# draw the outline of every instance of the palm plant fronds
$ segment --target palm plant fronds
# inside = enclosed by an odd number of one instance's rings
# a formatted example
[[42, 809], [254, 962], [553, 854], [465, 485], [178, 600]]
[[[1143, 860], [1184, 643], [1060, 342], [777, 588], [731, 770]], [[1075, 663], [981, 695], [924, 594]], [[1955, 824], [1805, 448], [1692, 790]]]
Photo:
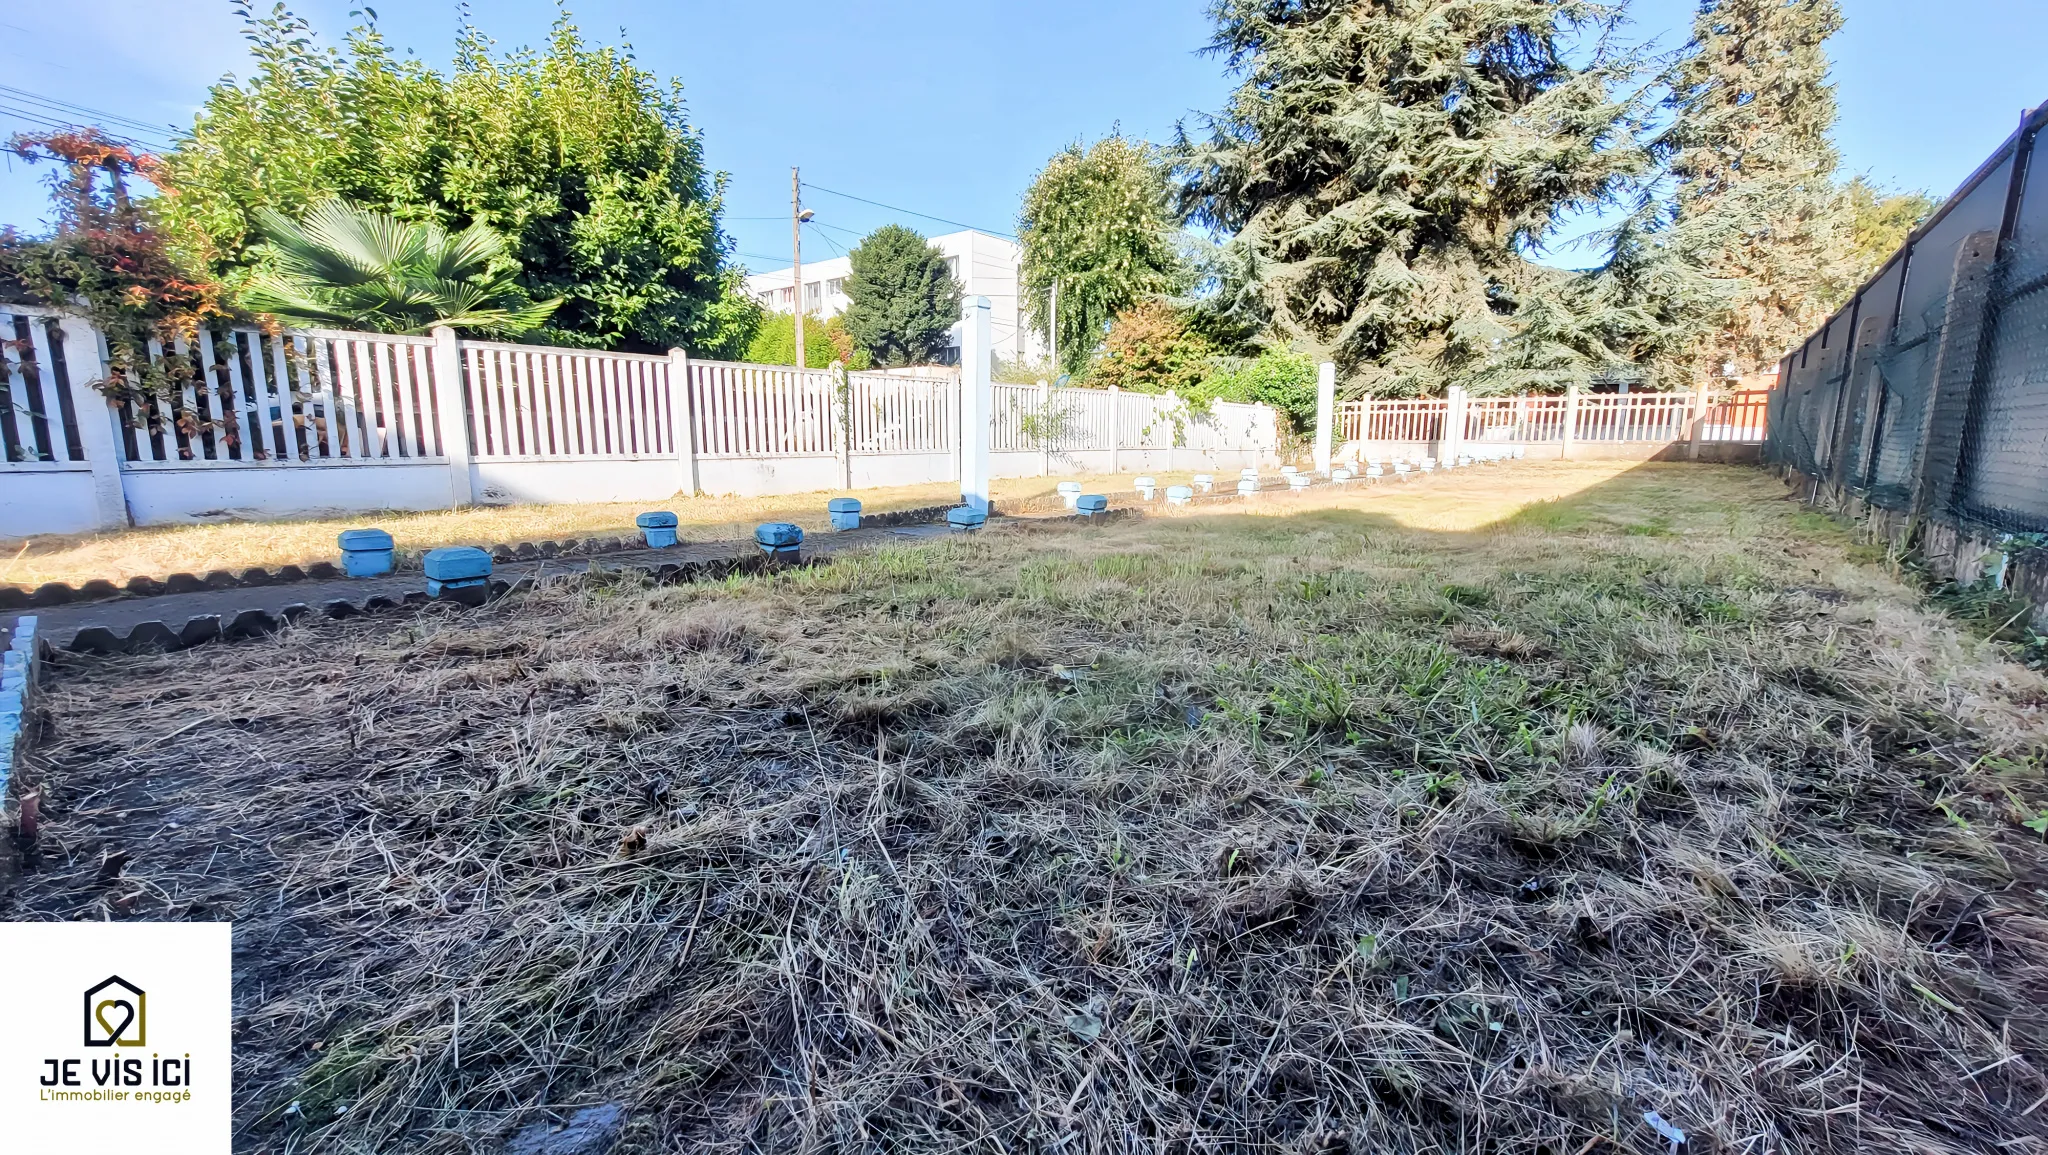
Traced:
[[453, 235], [434, 223], [405, 221], [337, 199], [316, 204], [300, 222], [267, 208], [258, 210], [258, 223], [270, 246], [271, 265], [252, 280], [242, 297], [245, 307], [291, 322], [413, 334], [441, 325], [490, 334], [518, 334], [541, 326], [560, 304], [560, 299], [525, 303], [503, 237], [480, 221]]

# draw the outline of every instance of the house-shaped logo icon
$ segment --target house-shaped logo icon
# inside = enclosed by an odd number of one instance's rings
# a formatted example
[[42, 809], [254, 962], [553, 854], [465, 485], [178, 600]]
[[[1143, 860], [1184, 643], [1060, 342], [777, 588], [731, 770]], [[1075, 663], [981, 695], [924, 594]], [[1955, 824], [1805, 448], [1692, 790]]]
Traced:
[[115, 975], [110, 977], [84, 992], [84, 1045], [91, 1047], [138, 1047], [146, 1045], [146, 995], [141, 989]]

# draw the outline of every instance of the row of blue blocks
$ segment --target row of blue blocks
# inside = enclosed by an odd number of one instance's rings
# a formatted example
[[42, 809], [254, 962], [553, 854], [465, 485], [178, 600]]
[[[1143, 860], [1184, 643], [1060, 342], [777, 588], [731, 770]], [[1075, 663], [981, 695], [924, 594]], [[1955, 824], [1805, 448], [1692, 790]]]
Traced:
[[[428, 551], [423, 560], [430, 597], [482, 602], [492, 570], [492, 558], [485, 550], [460, 545]], [[338, 537], [344, 572], [348, 577], [375, 577], [391, 573], [394, 568], [394, 540], [386, 530], [367, 528], [343, 531]], [[755, 542], [768, 556], [790, 559], [800, 556], [804, 530], [792, 523], [776, 522], [761, 524], [755, 531]], [[678, 544], [679, 517], [671, 511], [650, 511], [636, 516], [635, 523], [649, 549], [669, 548]], [[858, 498], [830, 498], [827, 509], [835, 532], [859, 529], [862, 507]], [[956, 531], [971, 532], [986, 524], [987, 512], [961, 505], [946, 512], [947, 524]], [[1074, 502], [1074, 507], [1086, 517], [1107, 509], [1106, 497], [1087, 494]]]

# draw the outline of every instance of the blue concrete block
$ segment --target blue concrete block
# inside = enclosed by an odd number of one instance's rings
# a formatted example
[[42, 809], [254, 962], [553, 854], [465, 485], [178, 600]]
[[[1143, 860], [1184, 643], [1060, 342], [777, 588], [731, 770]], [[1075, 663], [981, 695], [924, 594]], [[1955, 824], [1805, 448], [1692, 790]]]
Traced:
[[462, 581], [487, 579], [492, 571], [492, 558], [486, 551], [473, 547], [462, 546], [440, 548], [428, 552], [423, 559], [423, 567], [426, 575], [431, 581], [445, 584]]
[[764, 553], [780, 558], [793, 558], [800, 554], [803, 532], [800, 527], [789, 523], [763, 523], [755, 530], [755, 539]]
[[394, 567], [394, 543], [391, 535], [379, 528], [345, 530], [338, 536], [337, 541], [341, 551], [343, 572], [350, 577], [372, 577], [391, 573]]
[[680, 523], [677, 515], [669, 511], [650, 511], [636, 516], [635, 525], [641, 530], [644, 542], [650, 548], [669, 548], [677, 544], [678, 538], [676, 527]]
[[828, 514], [832, 528], [836, 531], [857, 530], [860, 526], [862, 506], [858, 499], [848, 498], [837, 498], [828, 500]]
[[1079, 495], [1076, 500], [1076, 509], [1084, 516], [1092, 516], [1107, 509], [1107, 498], [1103, 495]]
[[986, 512], [966, 506], [951, 508], [947, 513], [947, 523], [953, 530], [969, 532], [976, 530], [986, 523], [987, 517]]
[[1194, 496], [1194, 491], [1192, 487], [1184, 485], [1176, 485], [1167, 488], [1165, 492], [1166, 501], [1170, 504], [1177, 505], [1189, 504]]

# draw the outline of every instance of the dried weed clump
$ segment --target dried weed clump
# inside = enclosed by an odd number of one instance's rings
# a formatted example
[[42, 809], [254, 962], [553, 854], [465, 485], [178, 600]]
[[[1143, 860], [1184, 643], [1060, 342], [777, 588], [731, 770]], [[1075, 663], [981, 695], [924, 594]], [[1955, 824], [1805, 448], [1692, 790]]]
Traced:
[[1098, 527], [1017, 527], [840, 557], [830, 566], [710, 586], [560, 585], [480, 611], [320, 626], [261, 643], [67, 664], [53, 684], [33, 781], [46, 795], [44, 835], [0, 917], [235, 919], [238, 1150], [484, 1152], [546, 1112], [615, 1099], [631, 1108], [626, 1151], [1549, 1152], [1664, 1151], [1646, 1112], [1686, 1131], [1688, 1152], [2048, 1152], [2048, 846], [2028, 822], [2044, 808], [2042, 680], [1946, 627], [1743, 471], [1649, 469], [1476, 532], [1405, 530], [1359, 502], [1264, 516], [1208, 514]]

